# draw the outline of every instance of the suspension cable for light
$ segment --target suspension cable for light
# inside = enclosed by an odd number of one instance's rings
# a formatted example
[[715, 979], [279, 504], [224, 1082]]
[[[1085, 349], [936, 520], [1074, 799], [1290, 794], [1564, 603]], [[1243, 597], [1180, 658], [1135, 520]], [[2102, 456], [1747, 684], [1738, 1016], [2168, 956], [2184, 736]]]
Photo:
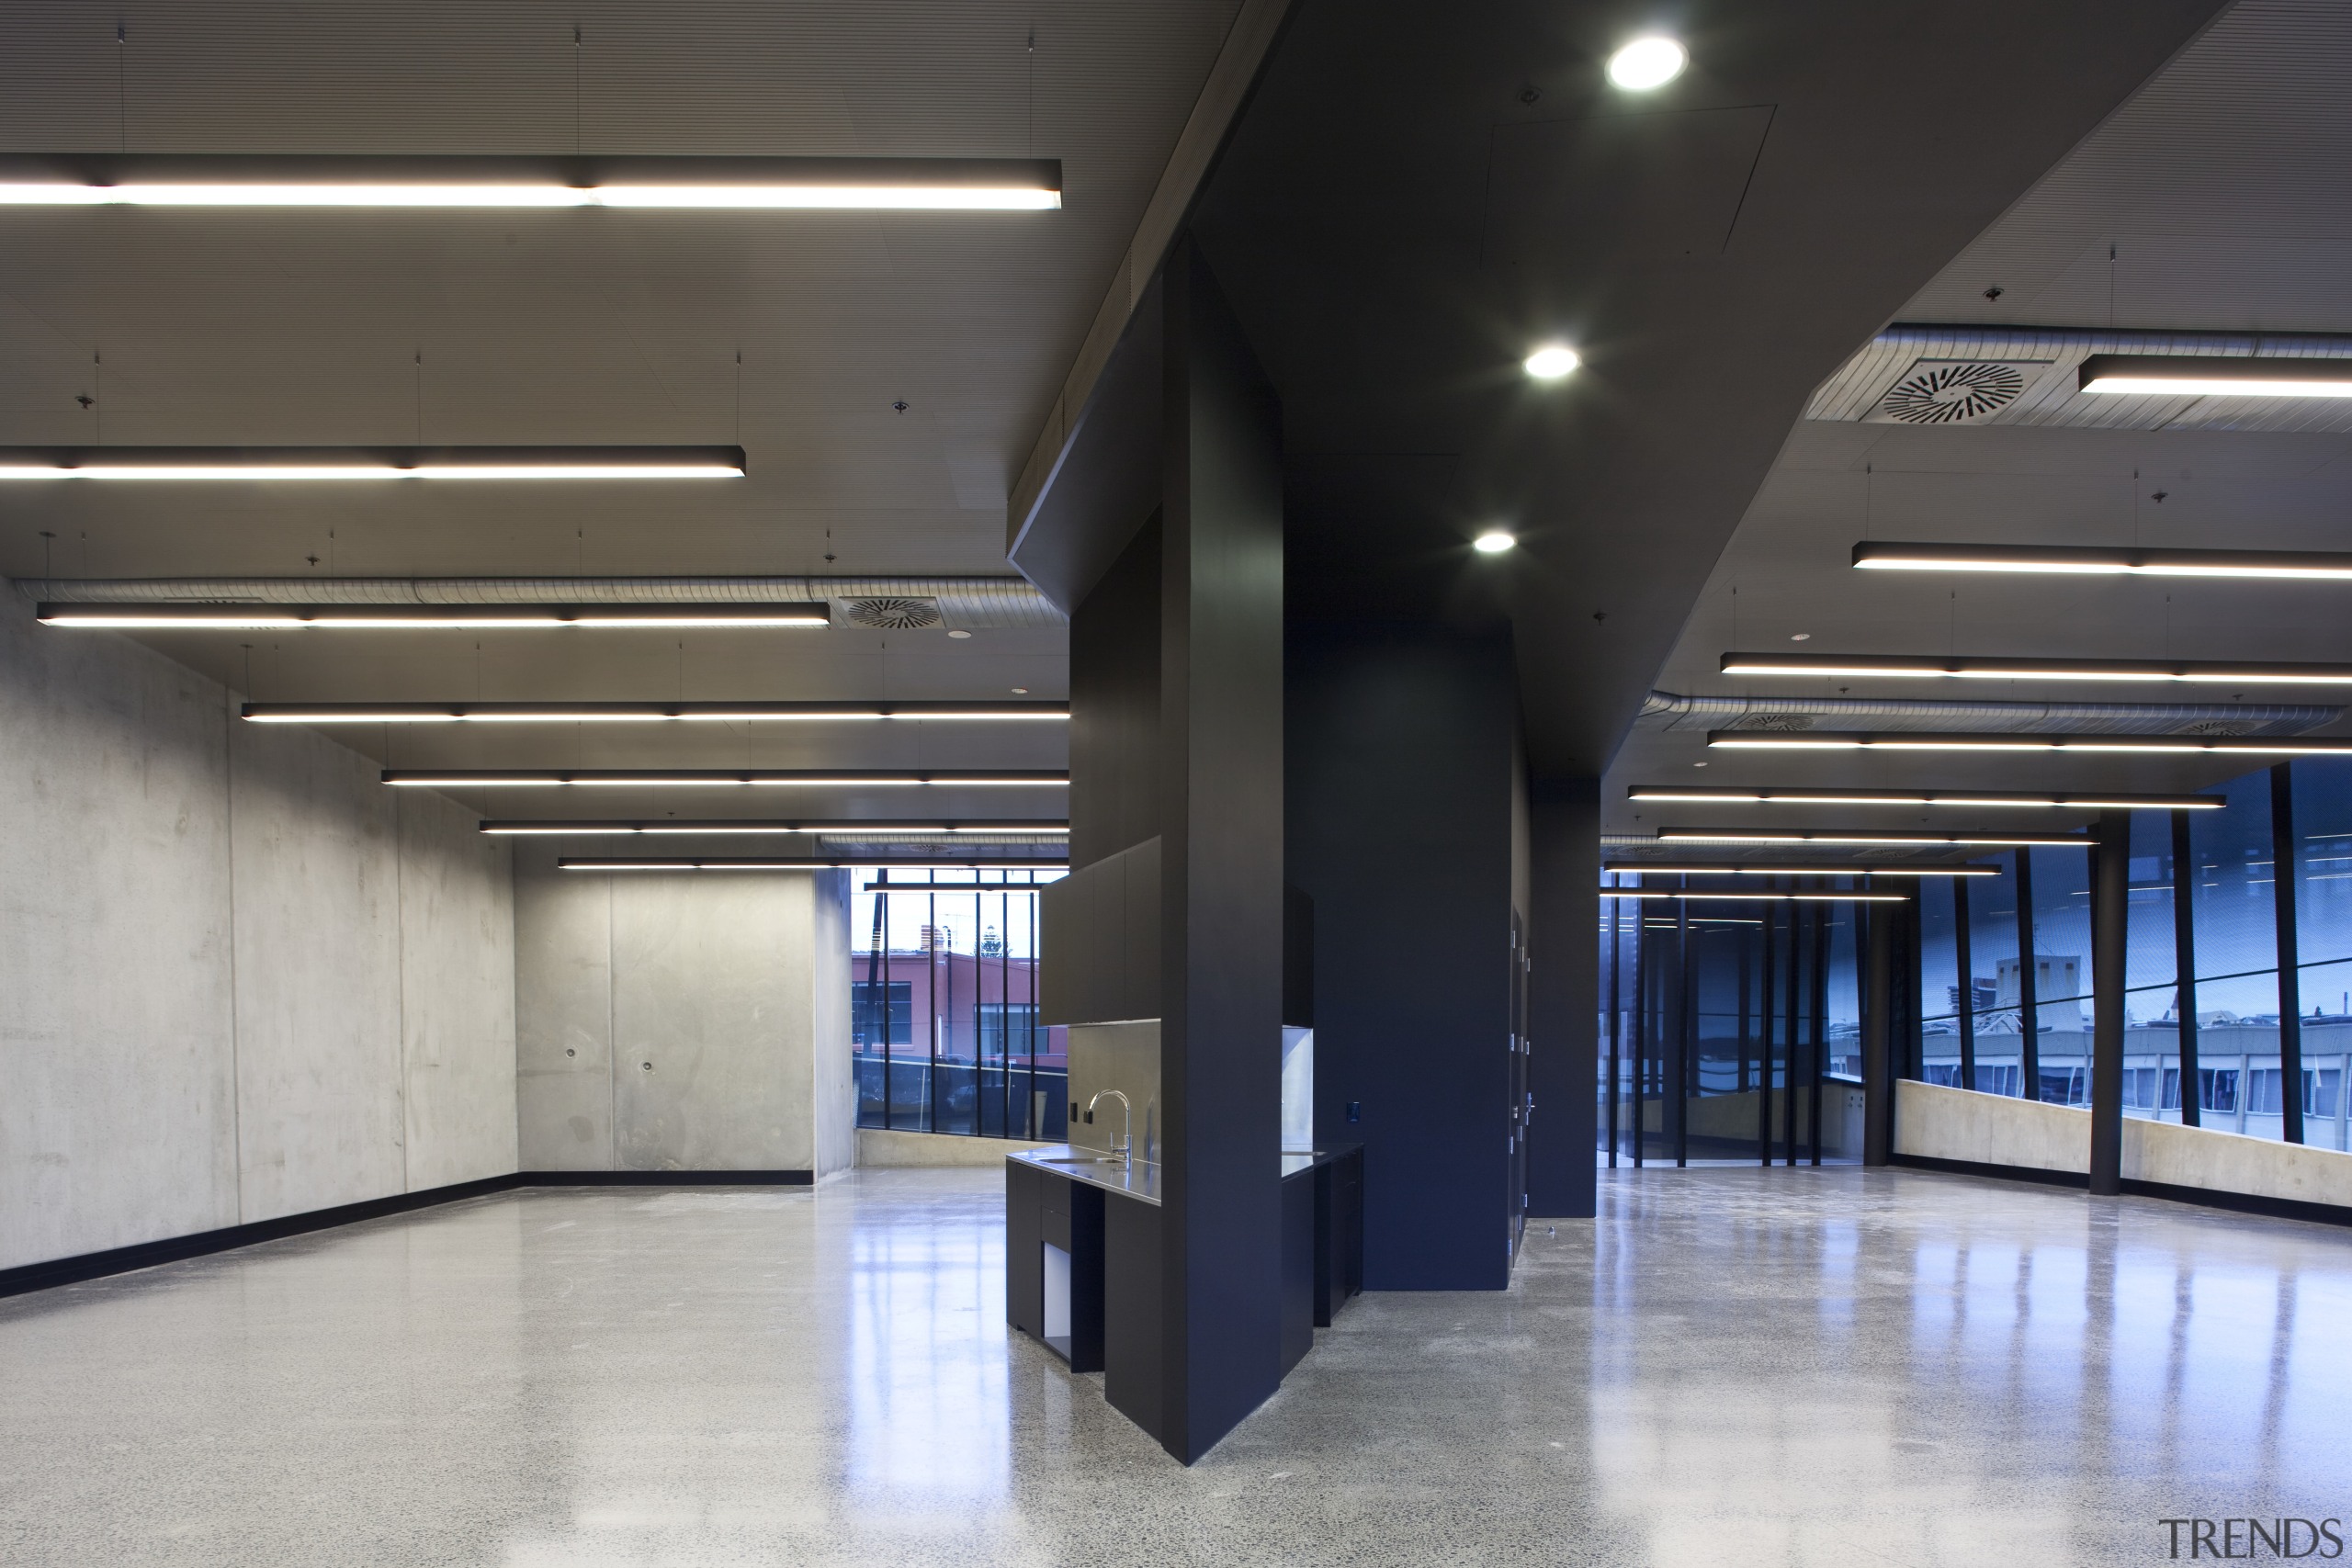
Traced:
[[954, 702], [710, 702], [401, 703], [328, 705], [256, 703], [244, 705], [242, 716], [254, 723], [323, 724], [593, 723], [597, 724], [687, 722], [729, 723], [864, 721], [1012, 720], [1067, 721], [1068, 705]]
[[2049, 751], [2147, 754], [2222, 753], [2264, 756], [2322, 756], [2352, 754], [2352, 739], [2269, 738], [2186, 735], [2051, 735], [1987, 733], [1878, 732], [1715, 730], [1707, 735], [1710, 749], [1771, 750], [1951, 751]]
[[2199, 795], [2111, 792], [2084, 794], [1975, 790], [1821, 789], [1773, 787], [1631, 785], [1626, 797], [1635, 801], [1726, 802], [1795, 805], [1885, 805], [1906, 806], [2086, 808], [2219, 809], [2226, 804], [2221, 797]]
[[933, 770], [918, 773], [895, 770], [740, 770], [657, 769], [503, 770], [386, 770], [380, 775], [383, 784], [398, 786], [446, 788], [581, 787], [1005, 787], [1067, 788], [1068, 773], [1057, 771], [992, 770]]
[[0, 156], [0, 206], [82, 207], [119, 205], [187, 208], [608, 209], [754, 210], [1012, 211], [1057, 209], [1061, 205], [1061, 165], [1052, 159], [980, 159], [696, 157], [96, 154], [67, 153]]
[[1068, 835], [1067, 823], [1024, 819], [979, 820], [744, 819], [483, 819], [477, 827], [484, 834], [520, 836], [631, 835], [818, 835], [848, 839], [856, 834], [940, 833]]
[[321, 482], [425, 480], [620, 480], [741, 479], [746, 472], [744, 451], [738, 446], [517, 446], [402, 447], [158, 446], [0, 447], [0, 481]]
[[1606, 861], [1600, 869], [1609, 873], [1647, 874], [1826, 875], [1993, 876], [2004, 874], [1999, 866], [1981, 863], [1921, 863], [1860, 862], [1831, 863], [1826, 862], [1737, 863], [1726, 861], [1708, 862]]
[[2097, 395], [2172, 395], [2176, 396], [2336, 399], [2352, 397], [2352, 361], [2335, 359], [2101, 354], [2084, 359], [2077, 372], [2078, 391]]
[[2058, 546], [1988, 546], [1863, 541], [1853, 547], [1851, 565], [1859, 570], [1915, 571], [2279, 580], [2352, 581], [2352, 553], [2195, 549]]
[[1730, 842], [2020, 846], [2043, 845], [2087, 847], [2096, 841], [2086, 835], [2020, 832], [1999, 830], [1918, 831], [1867, 829], [1776, 829], [1675, 827], [1657, 829], [1657, 838], [1663, 842], [1726, 843]]
[[1859, 678], [2026, 680], [2209, 683], [2352, 685], [2352, 664], [2293, 662], [1955, 656], [1891, 656], [1731, 652], [1721, 655], [1720, 671], [1728, 675], [1838, 676]]

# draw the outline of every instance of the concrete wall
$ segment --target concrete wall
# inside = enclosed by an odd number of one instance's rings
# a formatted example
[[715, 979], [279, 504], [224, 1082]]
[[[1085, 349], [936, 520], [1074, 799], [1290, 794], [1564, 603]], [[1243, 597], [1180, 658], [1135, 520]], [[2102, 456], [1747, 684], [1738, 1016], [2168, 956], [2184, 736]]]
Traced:
[[473, 832], [473, 818], [443, 799], [383, 788], [373, 763], [311, 730], [243, 725], [226, 689], [119, 636], [44, 631], [12, 592], [0, 600], [0, 788], [11, 809], [6, 854], [0, 856], [0, 1268], [64, 1257], [450, 1183], [515, 1169], [510, 875], [504, 846]]
[[856, 1164], [859, 1168], [1001, 1168], [1008, 1152], [1053, 1146], [1045, 1143], [955, 1134], [938, 1134], [872, 1128], [855, 1129]]
[[[2124, 1122], [2120, 1174], [2129, 1181], [2352, 1208], [2352, 1154], [2135, 1118]], [[2081, 1109], [2045, 1105], [1903, 1079], [1897, 1085], [1895, 1146], [1897, 1154], [2083, 1175], [2088, 1168], [2089, 1112]]]
[[515, 882], [518, 1112], [522, 1167], [533, 1170], [796, 1169], [827, 1175], [854, 1163], [854, 1090], [849, 1065], [847, 875], [838, 872], [762, 874], [580, 874], [557, 871], [555, 847], [531, 844], [518, 852]]

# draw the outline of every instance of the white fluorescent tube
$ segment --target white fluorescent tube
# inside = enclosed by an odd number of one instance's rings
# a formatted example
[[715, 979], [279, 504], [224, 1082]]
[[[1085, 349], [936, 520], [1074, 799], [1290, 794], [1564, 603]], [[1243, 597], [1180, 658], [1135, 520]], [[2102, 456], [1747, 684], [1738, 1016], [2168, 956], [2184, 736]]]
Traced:
[[1912, 895], [1896, 893], [1832, 892], [1688, 892], [1638, 889], [1599, 888], [1601, 897], [1690, 901], [1847, 901], [1895, 902], [1912, 901]]
[[886, 185], [663, 186], [569, 186], [558, 185], [413, 184], [141, 183], [102, 186], [41, 182], [0, 183], [0, 206], [128, 206], [203, 208], [561, 209], [603, 208], [640, 209], [1001, 211], [1058, 209], [1063, 203], [1058, 190], [1023, 186]]
[[1929, 844], [2015, 846], [2019, 845], [2086, 846], [2094, 841], [2083, 835], [1985, 833], [1875, 832], [1865, 830], [1804, 830], [1775, 831], [1725, 829], [1660, 828], [1657, 836], [1663, 842], [1838, 843], [1884, 845]]
[[1815, 732], [1804, 734], [1757, 731], [1711, 731], [1706, 744], [1712, 749], [1766, 750], [1865, 750], [1937, 751], [2051, 751], [2147, 754], [2241, 754], [2254, 756], [2352, 756], [2352, 739], [2271, 739], [2179, 736], [2104, 736]]
[[1847, 793], [1804, 790], [1676, 789], [1666, 787], [1629, 786], [1626, 797], [1639, 801], [1770, 803], [1787, 805], [1872, 805], [2063, 808], [2219, 809], [2226, 803], [2218, 797], [2196, 795], [2030, 795], [1966, 791], [1941, 792], [1862, 791]]
[[2352, 553], [2183, 549], [2093, 547], [1902, 544], [1865, 541], [1854, 546], [1851, 565], [1864, 570], [2163, 577], [2262, 580], [2352, 581]]
[[2025, 680], [2174, 683], [2352, 685], [2352, 665], [2293, 662], [2089, 659], [2077, 660], [1983, 656], [1874, 658], [1846, 655], [1785, 655], [1740, 652], [1722, 655], [1720, 671], [1728, 675], [1838, 676], [1850, 678]]
[[226, 482], [326, 482], [417, 479], [536, 480], [732, 479], [744, 477], [741, 468], [704, 464], [668, 466], [632, 464], [603, 466], [582, 464], [520, 465], [422, 465], [414, 467], [351, 464], [273, 466], [220, 464], [167, 465], [96, 464], [69, 467], [0, 463], [0, 480], [72, 480]]
[[2086, 358], [2077, 373], [2078, 390], [2086, 394], [2105, 395], [2337, 399], [2352, 397], [2352, 360], [2103, 354]]

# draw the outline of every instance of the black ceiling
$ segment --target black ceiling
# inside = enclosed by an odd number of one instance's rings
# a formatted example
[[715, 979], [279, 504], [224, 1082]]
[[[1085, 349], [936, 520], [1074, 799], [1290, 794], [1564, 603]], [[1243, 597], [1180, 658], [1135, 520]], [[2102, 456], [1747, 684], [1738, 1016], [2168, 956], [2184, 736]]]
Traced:
[[[1532, 762], [1545, 774], [1597, 773], [1620, 742], [1716, 559], [1817, 383], [2222, 8], [2215, 0], [2018, 0], [1938, 8], [1855, 1], [1761, 6], [1693, 3], [1673, 16], [1627, 6], [1303, 0], [1195, 214], [1194, 228], [1283, 397], [1289, 471], [1290, 594], [1294, 620], [1510, 620], [1517, 641]], [[1693, 60], [1683, 78], [1654, 95], [1623, 95], [1604, 85], [1600, 62], [1618, 41], [1655, 27], [1683, 38]], [[1532, 384], [1517, 364], [1531, 345], [1555, 337], [1577, 344], [1587, 367], [1563, 384]], [[1519, 550], [1481, 558], [1467, 539], [1494, 523], [1519, 533]]]

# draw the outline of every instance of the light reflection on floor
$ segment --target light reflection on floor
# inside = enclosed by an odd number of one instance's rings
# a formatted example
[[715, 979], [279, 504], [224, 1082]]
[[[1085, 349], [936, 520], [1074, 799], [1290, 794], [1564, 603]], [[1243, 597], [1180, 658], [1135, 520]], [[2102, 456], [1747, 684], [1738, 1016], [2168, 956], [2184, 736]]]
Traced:
[[1000, 1179], [988, 1172], [870, 1172], [816, 1190], [529, 1190], [0, 1303], [0, 1561], [44, 1563], [981, 1564], [2154, 1562], [2165, 1516], [2344, 1517], [2352, 1409], [2352, 1231], [1918, 1173], [1748, 1168], [1605, 1172], [1602, 1220], [1535, 1230], [1510, 1292], [1364, 1297], [1270, 1404], [1194, 1470], [1180, 1469], [1040, 1348], [1004, 1332]]

